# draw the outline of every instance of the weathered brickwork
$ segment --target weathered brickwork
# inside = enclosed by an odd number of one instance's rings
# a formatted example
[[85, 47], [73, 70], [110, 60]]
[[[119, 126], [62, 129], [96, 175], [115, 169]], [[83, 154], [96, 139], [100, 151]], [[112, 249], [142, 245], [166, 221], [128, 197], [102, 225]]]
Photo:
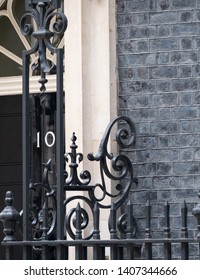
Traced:
[[[155, 230], [154, 234], [159, 236], [159, 229], [162, 225], [163, 213], [160, 209], [164, 201], [168, 200], [172, 204], [171, 215], [171, 225], [174, 229], [173, 236], [179, 236], [181, 226], [180, 206], [184, 199], [188, 203], [189, 221], [189, 227], [196, 228], [196, 219], [192, 216], [191, 211], [198, 199], [197, 194], [200, 187], [200, 82], [200, 54], [199, 50], [200, 44], [200, 0], [116, 0], [117, 6], [117, 12], [118, 40], [117, 44], [119, 85], [119, 106], [120, 114], [130, 117], [135, 123], [137, 137], [135, 147], [127, 152], [133, 163], [134, 174], [138, 179], [138, 184], [133, 187], [131, 198], [134, 203], [135, 215], [138, 219], [139, 228], [145, 228], [144, 206], [147, 199], [155, 206], [153, 212], [154, 220], [153, 225]], [[192, 236], [194, 231], [189, 232]]]

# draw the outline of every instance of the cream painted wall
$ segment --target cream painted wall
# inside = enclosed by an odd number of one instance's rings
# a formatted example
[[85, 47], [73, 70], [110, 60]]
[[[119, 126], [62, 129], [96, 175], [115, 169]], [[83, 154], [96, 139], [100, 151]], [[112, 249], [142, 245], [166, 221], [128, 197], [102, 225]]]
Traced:
[[[87, 169], [92, 172], [93, 183], [99, 182], [99, 169], [96, 164], [87, 163], [86, 155], [90, 152], [96, 153], [104, 131], [110, 120], [117, 116], [117, 85], [116, 62], [116, 23], [115, 0], [69, 0], [65, 2], [65, 13], [68, 18], [68, 28], [65, 34], [65, 97], [66, 119], [66, 147], [69, 147], [71, 135], [75, 131], [78, 138], [79, 151], [85, 155], [85, 161], [81, 169]], [[102, 229], [104, 230], [102, 237], [108, 238], [108, 234], [105, 230], [107, 227], [107, 212], [101, 218]], [[111, 150], [115, 150], [116, 146], [113, 139], [110, 144]]]

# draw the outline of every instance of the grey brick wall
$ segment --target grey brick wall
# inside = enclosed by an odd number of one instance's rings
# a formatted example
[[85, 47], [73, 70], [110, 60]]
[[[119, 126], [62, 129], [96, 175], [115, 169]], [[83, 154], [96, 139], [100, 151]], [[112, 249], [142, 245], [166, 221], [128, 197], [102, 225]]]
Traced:
[[[116, 0], [117, 6], [117, 24], [118, 40], [117, 44], [119, 85], [119, 108], [120, 114], [130, 117], [134, 122], [136, 127], [136, 143], [134, 148], [126, 151], [132, 161], [134, 169], [134, 174], [138, 179], [138, 184], [132, 187], [131, 198], [134, 203], [134, 212], [138, 222], [139, 234], [142, 235], [144, 227], [144, 204], [148, 198], [156, 210], [152, 210], [154, 220], [153, 224], [155, 236], [159, 234], [163, 218], [162, 205], [167, 199], [171, 205], [171, 225], [174, 229], [173, 236], [179, 236], [181, 226], [180, 206], [184, 199], [188, 205], [190, 228], [196, 228], [196, 219], [192, 216], [191, 211], [198, 199], [197, 195], [200, 187], [200, 94], [200, 66], [199, 62], [200, 56], [199, 50], [200, 44], [200, 1], [196, 0]], [[189, 235], [193, 236], [195, 232], [191, 231]]]

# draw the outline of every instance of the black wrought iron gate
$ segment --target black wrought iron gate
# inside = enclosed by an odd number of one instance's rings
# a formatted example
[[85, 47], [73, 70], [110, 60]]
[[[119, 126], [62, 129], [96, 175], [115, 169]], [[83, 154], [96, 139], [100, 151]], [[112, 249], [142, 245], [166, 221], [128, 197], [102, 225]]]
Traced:
[[[32, 48], [23, 52], [23, 100], [22, 105], [23, 115], [23, 210], [19, 213], [13, 206], [13, 192], [7, 192], [5, 200], [6, 208], [1, 212], [0, 217], [4, 224], [5, 237], [2, 244], [6, 246], [6, 259], [12, 259], [14, 247], [19, 246], [23, 249], [23, 259], [30, 259], [61, 259], [68, 258], [68, 246], [75, 245], [75, 256], [80, 259], [86, 258], [86, 253], [84, 243], [93, 240], [91, 244], [94, 248], [94, 258], [104, 258], [105, 254], [99, 243], [100, 235], [99, 225], [100, 219], [99, 209], [111, 209], [110, 224], [110, 232], [111, 238], [117, 239], [116, 213], [127, 197], [133, 180], [133, 176], [131, 163], [127, 157], [120, 155], [115, 158], [107, 151], [107, 145], [112, 127], [118, 122], [123, 122], [123, 128], [118, 131], [117, 140], [120, 145], [130, 146], [134, 140], [134, 127], [131, 121], [125, 117], [118, 117], [108, 126], [96, 156], [88, 155], [88, 160], [99, 162], [102, 181], [95, 185], [90, 185], [91, 177], [89, 171], [84, 171], [78, 176], [78, 162], [83, 161], [83, 155], [77, 152], [76, 135], [72, 135], [70, 152], [64, 154], [64, 119], [63, 62], [63, 49], [57, 47], [67, 27], [67, 19], [61, 11], [61, 0], [45, 0], [41, 1], [33, 0], [25, 2], [27, 13], [21, 18], [21, 30], [24, 36], [30, 36], [32, 43]], [[34, 176], [34, 167], [32, 163], [32, 144], [31, 137], [36, 137], [31, 134], [29, 82], [30, 78], [30, 65], [33, 72], [39, 74], [40, 92], [39, 96], [40, 104], [36, 104], [42, 112], [42, 119], [40, 125], [40, 129], [37, 133], [37, 144], [41, 151], [41, 176]], [[47, 100], [46, 87], [48, 87], [48, 75], [56, 72], [56, 109], [55, 132], [46, 131], [45, 118], [47, 107]], [[47, 157], [44, 141], [49, 146], [55, 145], [55, 159], [53, 164], [56, 181], [52, 180], [50, 173], [53, 159]], [[104, 176], [117, 181], [117, 191], [114, 195], [108, 192]], [[21, 240], [15, 240], [15, 232], [18, 223], [22, 234]], [[94, 220], [87, 236], [82, 237], [84, 229], [89, 226], [89, 220]], [[47, 50], [56, 57], [56, 64], [47, 59]], [[107, 195], [114, 199], [112, 204], [105, 205], [103, 201]], [[77, 206], [69, 209], [68, 204], [74, 200], [79, 200]], [[30, 58], [32, 54], [37, 54], [37, 63], [31, 64]], [[108, 166], [107, 159], [112, 160], [112, 167], [116, 174], [111, 173]], [[102, 195], [101, 199], [96, 197], [96, 188], [101, 189]], [[71, 197], [67, 194], [71, 191], [77, 191], [77, 195]], [[120, 182], [126, 177], [126, 183], [122, 189]], [[86, 208], [81, 205], [81, 200], [88, 208], [91, 214], [88, 214]], [[116, 253], [113, 244], [112, 256]], [[121, 219], [122, 224], [125, 219], [124, 214]], [[78, 191], [84, 192], [84, 195], [78, 194]], [[65, 167], [69, 165], [68, 174]], [[67, 239], [67, 234], [71, 241]]]
[[[23, 259], [70, 259], [70, 248], [74, 248], [75, 259], [105, 259], [107, 255], [105, 248], [109, 248], [109, 259], [116, 259], [153, 258], [153, 244], [162, 243], [164, 248], [164, 258], [172, 258], [171, 248], [172, 244], [180, 244], [182, 253], [181, 257], [185, 259], [189, 258], [188, 244], [192, 242], [199, 246], [199, 238], [188, 238], [187, 217], [186, 211], [183, 210], [182, 239], [172, 239], [170, 235], [169, 212], [169, 204], [164, 205], [166, 226], [164, 230], [164, 237], [158, 240], [152, 238], [151, 229], [151, 206], [147, 202], [146, 209], [146, 237], [142, 239], [135, 239], [136, 223], [134, 218], [132, 205], [128, 198], [130, 189], [134, 181], [131, 160], [121, 153], [115, 157], [108, 150], [108, 143], [112, 128], [118, 124], [116, 136], [117, 143], [122, 147], [128, 147], [135, 142], [135, 130], [132, 121], [126, 117], [118, 117], [109, 124], [102, 139], [96, 156], [88, 154], [88, 160], [98, 162], [102, 181], [92, 185], [90, 172], [86, 170], [78, 174], [79, 162], [83, 161], [83, 155], [77, 151], [76, 134], [72, 134], [70, 151], [65, 154], [64, 145], [64, 123], [63, 116], [64, 112], [63, 67], [63, 50], [57, 47], [67, 27], [67, 18], [60, 10], [61, 0], [26, 0], [26, 7], [27, 13], [21, 18], [21, 30], [24, 35], [31, 37], [33, 44], [31, 49], [23, 52], [23, 184], [23, 210], [19, 213], [13, 206], [13, 192], [7, 191], [5, 200], [6, 206], [0, 214], [0, 218], [3, 222], [5, 237], [1, 245], [6, 247], [6, 259], [13, 259], [13, 251], [19, 246], [23, 252]], [[31, 152], [30, 113], [29, 83], [30, 67], [40, 75], [38, 81], [40, 85], [39, 103], [42, 113], [42, 118], [40, 130], [37, 134], [37, 144], [41, 149], [41, 176], [35, 178], [31, 161]], [[45, 114], [47, 109], [46, 88], [48, 84], [48, 75], [56, 72], [56, 107], [55, 132], [45, 130]], [[100, 218], [106, 208], [109, 212], [108, 226], [110, 238], [102, 241], [100, 229]], [[47, 158], [43, 139], [50, 146], [55, 145], [55, 159]], [[106, 184], [106, 177], [115, 182], [115, 192], [109, 191]], [[198, 230], [200, 230], [200, 204], [193, 209], [193, 214], [197, 216], [198, 222]], [[56, 64], [47, 59], [47, 50], [56, 56]], [[30, 58], [32, 54], [37, 54], [38, 62], [30, 66]], [[15, 231], [21, 231], [21, 239], [15, 240]], [[126, 201], [126, 207], [124, 213], [120, 212], [121, 207]], [[52, 161], [55, 180], [51, 179]], [[103, 193], [100, 197], [96, 195], [97, 188]], [[104, 203], [107, 196], [111, 198], [111, 203]], [[79, 200], [75, 206], [71, 207], [69, 203]], [[70, 196], [70, 191], [77, 191], [77, 195]], [[88, 257], [88, 248], [92, 248], [92, 254]]]

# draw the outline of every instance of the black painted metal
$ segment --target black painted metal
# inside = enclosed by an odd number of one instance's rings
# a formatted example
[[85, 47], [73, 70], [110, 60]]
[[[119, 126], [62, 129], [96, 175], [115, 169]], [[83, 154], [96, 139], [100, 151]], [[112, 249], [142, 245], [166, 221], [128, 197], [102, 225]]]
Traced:
[[[64, 174], [63, 176], [64, 161], [63, 156], [64, 152], [63, 111], [63, 50], [53, 45], [53, 36], [62, 37], [67, 25], [67, 20], [63, 13], [54, 10], [61, 7], [60, 1], [26, 1], [27, 13], [21, 18], [21, 27], [22, 33], [26, 36], [32, 36], [34, 39], [34, 45], [31, 50], [24, 51], [23, 56], [23, 144], [23, 240], [26, 241], [34, 239], [46, 239], [52, 237], [55, 230], [56, 218], [59, 225], [64, 218], [63, 193]], [[44, 172], [43, 181], [39, 183], [35, 183], [30, 176], [30, 148], [29, 133], [30, 129], [29, 124], [29, 81], [30, 55], [34, 53], [38, 53], [38, 63], [33, 65], [32, 68], [37, 69], [40, 74], [39, 84], [41, 84], [40, 91], [40, 102], [43, 110], [42, 137], [44, 140], [45, 128], [44, 120], [45, 102], [45, 97], [46, 85], [48, 81], [45, 74], [50, 73], [56, 67], [57, 76], [56, 85], [56, 155], [57, 159], [56, 163], [57, 179], [57, 197], [55, 197], [55, 192], [49, 185], [48, 176], [50, 169], [50, 159], [44, 166]], [[40, 188], [41, 196], [41, 205], [35, 205], [30, 205], [30, 191], [36, 188]], [[47, 48], [52, 54], [56, 54], [56, 65], [47, 59], [46, 54]], [[30, 247], [25, 246], [24, 253], [24, 259], [28, 259], [33, 257]], [[56, 235], [59, 240], [64, 239], [64, 229], [57, 227]], [[26, 23], [29, 16], [38, 28], [35, 31], [33, 25]], [[54, 22], [52, 31], [50, 31], [50, 25], [52, 17], [56, 17], [56, 22]], [[61, 258], [61, 252], [58, 247], [57, 252], [57, 257]], [[31, 211], [34, 223], [30, 224], [30, 213]], [[51, 219], [51, 227], [47, 228], [48, 223]], [[55, 209], [56, 201], [57, 200], [58, 209]], [[47, 213], [50, 207], [55, 208]], [[42, 159], [45, 158], [43, 153]], [[44, 153], [44, 146], [42, 152]]]
[[[151, 224], [151, 206], [149, 200], [146, 204], [146, 219], [145, 238], [135, 239], [137, 228], [133, 213], [133, 207], [129, 199], [130, 190], [134, 180], [131, 161], [124, 155], [120, 154], [115, 157], [108, 150], [108, 143], [113, 127], [117, 124], [116, 142], [123, 148], [129, 148], [135, 141], [135, 130], [132, 121], [126, 117], [118, 117], [109, 124], [102, 139], [96, 157], [92, 153], [87, 156], [88, 160], [99, 162], [101, 181], [91, 186], [91, 173], [86, 170], [78, 174], [79, 163], [83, 160], [83, 155], [77, 151], [76, 136], [74, 132], [72, 138], [71, 151], [64, 154], [64, 140], [63, 101], [64, 97], [63, 86], [63, 50], [54, 45], [54, 36], [62, 38], [67, 26], [67, 20], [63, 13], [57, 11], [61, 6], [61, 1], [57, 0], [48, 1], [26, 0], [27, 13], [21, 19], [21, 30], [25, 36], [30, 36], [34, 39], [32, 49], [23, 52], [23, 181], [23, 210], [19, 213], [14, 209], [12, 193], [8, 192], [6, 196], [6, 207], [0, 214], [0, 218], [4, 224], [5, 237], [2, 244], [6, 247], [6, 259], [13, 259], [13, 251], [17, 245], [23, 248], [23, 259], [69, 259], [69, 247], [75, 248], [75, 259], [88, 259], [88, 247], [93, 249], [93, 259], [105, 259], [105, 249], [110, 247], [110, 259], [138, 259], [142, 258], [153, 259], [153, 247], [157, 244], [163, 244], [164, 259], [172, 259], [172, 244], [181, 244], [181, 259], [189, 259], [189, 243], [200, 243], [200, 203], [193, 210], [193, 214], [197, 217], [199, 233], [196, 238], [189, 238], [187, 224], [187, 206], [185, 202], [182, 207], [182, 219], [181, 238], [171, 239], [170, 216], [170, 206], [167, 201], [164, 205], [164, 214], [165, 226], [163, 232], [163, 238], [154, 239]], [[30, 65], [35, 72], [39, 73], [40, 93], [40, 105], [42, 109], [43, 121], [41, 125], [41, 134], [43, 139], [45, 134], [45, 112], [46, 88], [48, 84], [47, 74], [56, 73], [56, 165], [54, 171], [56, 175], [56, 184], [51, 184], [50, 175], [52, 159], [45, 160], [45, 149], [42, 145], [42, 153], [41, 182], [34, 181], [31, 170], [31, 159], [30, 121], [29, 87]], [[101, 241], [100, 222], [100, 215], [104, 209], [109, 209], [110, 213], [108, 224], [111, 239]], [[22, 235], [22, 240], [15, 241], [16, 223], [20, 220]], [[114, 194], [108, 191], [106, 183], [106, 177], [116, 183]], [[56, 56], [56, 64], [48, 60], [46, 54], [47, 49]], [[38, 62], [31, 66], [31, 54], [37, 54]], [[84, 194], [69, 196], [70, 191], [84, 191]], [[120, 213], [121, 206], [127, 201], [125, 213]], [[102, 194], [100, 198], [96, 196], [97, 189], [101, 190]], [[50, 32], [50, 21], [55, 18], [52, 30]], [[78, 201], [77, 205], [72, 207], [69, 204], [74, 201]], [[106, 197], [110, 198], [111, 203], [106, 202]], [[31, 19], [28, 24], [27, 18]], [[29, 23], [34, 21], [34, 25]], [[67, 238], [67, 234], [71, 239]]]
[[[21, 20], [21, 30], [24, 35], [32, 38], [33, 45], [31, 49], [24, 51], [22, 56], [23, 60], [23, 211], [21, 211], [21, 227], [23, 234], [22, 238], [23, 256], [24, 259], [40, 258], [44, 259], [49, 258], [64, 259], [68, 254], [60, 242], [66, 241], [66, 232], [73, 240], [88, 240], [92, 238], [95, 240], [100, 240], [100, 234], [99, 225], [101, 208], [111, 208], [110, 231], [111, 239], [117, 239], [117, 222], [116, 218], [117, 212], [122, 204], [127, 199], [133, 180], [132, 166], [129, 159], [123, 155], [119, 155], [115, 158], [108, 151], [107, 147], [111, 131], [114, 125], [119, 122], [123, 122], [124, 126], [118, 130], [117, 136], [117, 140], [120, 146], [129, 147], [134, 141], [134, 127], [130, 119], [123, 117], [116, 118], [107, 128], [101, 142], [97, 156], [88, 155], [88, 159], [92, 161], [98, 161], [100, 166], [101, 182], [94, 185], [90, 185], [91, 177], [90, 172], [86, 170], [78, 176], [78, 165], [77, 160], [82, 161], [83, 155], [77, 152], [76, 135], [72, 136], [71, 152], [64, 155], [64, 140], [63, 101], [64, 97], [63, 88], [63, 50], [54, 45], [54, 37], [61, 39], [67, 26], [67, 19], [62, 12], [58, 11], [61, 7], [61, 1], [52, 0], [48, 1], [27, 0], [25, 4], [27, 11]], [[40, 86], [40, 105], [42, 109], [41, 138], [44, 139], [45, 133], [46, 88], [48, 84], [47, 74], [56, 73], [56, 164], [54, 172], [56, 173], [56, 187], [50, 183], [49, 176], [51, 169], [51, 158], [45, 163], [45, 151], [43, 142], [41, 145], [41, 159], [43, 163], [41, 181], [35, 183], [31, 169], [31, 160], [30, 117], [29, 119], [30, 109], [29, 99], [30, 91], [29, 87], [30, 67], [34, 73], [41, 75], [38, 79]], [[77, 207], [71, 209], [65, 214], [66, 209], [72, 200], [83, 201], [89, 208], [90, 214], [78, 203]], [[107, 190], [105, 176], [116, 182], [116, 194], [114, 195]], [[86, 257], [85, 248], [79, 243], [76, 247], [76, 259]], [[90, 219], [90, 215], [93, 215], [94, 225], [90, 230], [87, 236], [83, 238], [82, 231], [88, 226]], [[86, 191], [89, 195], [76, 195], [70, 198], [66, 195], [70, 190], [82, 191]], [[104, 250], [99, 250], [99, 245], [94, 245], [95, 257], [98, 259], [104, 255]], [[56, 55], [56, 62], [55, 64], [47, 59], [47, 50]], [[123, 225], [126, 217], [123, 214], [118, 221], [118, 228], [124, 230]], [[44, 243], [51, 240], [59, 240], [59, 243], [51, 248]], [[31, 54], [37, 54], [37, 63], [31, 64]], [[103, 203], [108, 195], [113, 201], [112, 205]], [[96, 189], [100, 189], [103, 194], [101, 198], [96, 198]], [[69, 159], [69, 175], [64, 169], [64, 165], [68, 163]], [[113, 173], [109, 170], [108, 159], [112, 162]], [[126, 184], [122, 187], [120, 181], [126, 178]], [[53, 18], [56, 18], [51, 31], [50, 25]], [[37, 245], [33, 246], [32, 242], [41, 242], [40, 246]], [[113, 246], [113, 258], [117, 257], [115, 250]], [[4, 240], [7, 246], [9, 240]], [[123, 128], [125, 125], [129, 128]], [[20, 244], [16, 242], [15, 245]]]
[[[187, 220], [188, 210], [186, 202], [184, 201], [181, 207], [182, 220], [181, 237], [184, 238], [188, 238], [188, 233]], [[181, 245], [181, 258], [187, 260], [189, 257], [189, 248], [188, 243], [184, 243], [184, 241]]]
[[[58, 240], [60, 239], [50, 240], [44, 238], [28, 241], [15, 241], [13, 236], [15, 229], [14, 225], [11, 230], [6, 231], [6, 240], [2, 243], [7, 247], [6, 258], [11, 259], [13, 255], [13, 251], [16, 246], [23, 246], [40, 250], [42, 259], [48, 259], [57, 258], [55, 254], [51, 255], [54, 249], [61, 248], [64, 253], [64, 258], [68, 260], [68, 248], [75, 248], [75, 259], [87, 259], [88, 248], [92, 248], [93, 252], [92, 259], [105, 259], [105, 249], [110, 248], [110, 259], [156, 259], [152, 249], [158, 246], [163, 246], [163, 259], [173, 259], [172, 247], [180, 248], [180, 255], [175, 257], [175, 259], [179, 258], [185, 260], [194, 258], [194, 245], [199, 245], [199, 239], [190, 237], [190, 239], [187, 235], [188, 230], [187, 223], [188, 218], [187, 213], [187, 206], [185, 201], [182, 206], [181, 217], [183, 222], [183, 226], [180, 230], [180, 238], [171, 238], [170, 233], [170, 205], [167, 201], [163, 206], [163, 215], [166, 226], [163, 227], [163, 238], [154, 238], [151, 232], [152, 217], [150, 211], [152, 207], [148, 201], [146, 205], [146, 218], [147, 222], [146, 233], [146, 238], [136, 238], [131, 236], [134, 231], [134, 227], [132, 221], [133, 215], [130, 200], [127, 204], [127, 230], [126, 237], [122, 239], [118, 238], [116, 231], [116, 210], [113, 203], [110, 209], [110, 215], [111, 219], [110, 230], [111, 238], [107, 240], [100, 240], [99, 221], [99, 209], [97, 201], [94, 207], [94, 230], [92, 238], [88, 240], [83, 237], [83, 215], [84, 211], [79, 202], [75, 209], [75, 215], [73, 220], [75, 228], [75, 233], [74, 240]], [[7, 209], [8, 215], [3, 211], [0, 218], [3, 220], [13, 212], [12, 199], [13, 199], [11, 193], [7, 194]], [[14, 210], [16, 218], [20, 215]], [[43, 226], [46, 224], [43, 220]], [[191, 248], [188, 244], [192, 244]], [[13, 220], [17, 221], [18, 218]]]
[[[151, 228], [151, 206], [149, 201], [148, 200], [145, 206], [146, 210], [146, 230], [145, 228], [146, 236], [147, 241], [149, 239], [150, 241], [152, 237]], [[151, 242], [147, 242], [146, 244], [145, 242], [145, 258], [149, 260], [153, 259], [152, 258], [152, 244]]]
[[13, 206], [13, 196], [12, 192], [8, 191], [6, 194], [5, 201], [6, 206], [2, 212], [0, 214], [0, 220], [3, 221], [4, 231], [5, 235], [4, 242], [9, 241], [14, 241], [16, 240], [14, 236], [14, 234], [16, 230], [16, 224], [18, 220], [19, 222], [20, 217], [19, 213], [17, 211]]

